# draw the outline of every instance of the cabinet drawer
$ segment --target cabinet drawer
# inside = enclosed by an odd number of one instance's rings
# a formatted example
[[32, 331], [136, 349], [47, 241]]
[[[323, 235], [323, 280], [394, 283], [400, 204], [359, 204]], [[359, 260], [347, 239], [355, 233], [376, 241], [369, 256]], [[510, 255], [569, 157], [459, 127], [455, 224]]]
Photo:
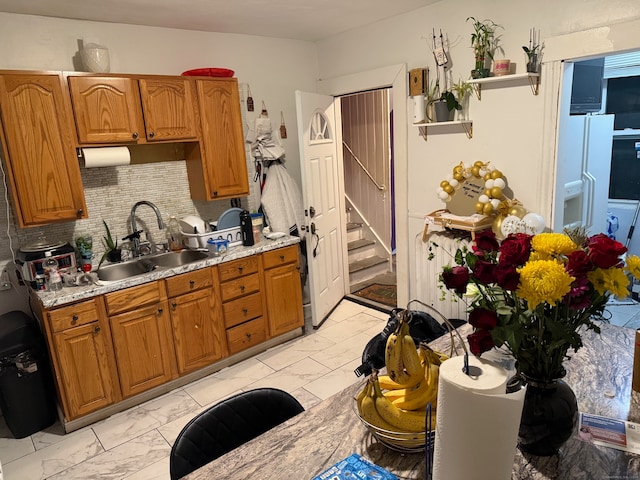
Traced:
[[258, 271], [258, 260], [256, 255], [220, 264], [218, 266], [220, 280], [221, 282], [239, 277], [240, 276], [255, 273]]
[[294, 245], [263, 253], [263, 264], [265, 269], [271, 268], [282, 265], [299, 261], [298, 260], [298, 245]]
[[260, 279], [257, 273], [238, 278], [221, 284], [221, 297], [223, 302], [245, 295], [260, 291]]
[[257, 317], [263, 315], [262, 304], [262, 297], [260, 293], [257, 293], [223, 304], [224, 317], [225, 321], [225, 327], [229, 328]]
[[212, 282], [213, 284], [210, 267], [198, 270], [165, 279], [167, 290], [167, 296], [172, 297], [198, 290], [212, 286]]
[[160, 290], [156, 281], [152, 283], [146, 284], [106, 294], [105, 297], [108, 315], [111, 316], [118, 313], [135, 309], [139, 307], [160, 301], [161, 297]]
[[48, 313], [51, 325], [52, 331], [57, 332], [65, 330], [69, 328], [76, 327], [92, 322], [97, 321], [99, 317], [95, 299], [68, 306], [59, 308]]
[[266, 341], [266, 323], [263, 317], [260, 317], [255, 319], [234, 327], [227, 330], [227, 336], [229, 353], [233, 354], [263, 342]]

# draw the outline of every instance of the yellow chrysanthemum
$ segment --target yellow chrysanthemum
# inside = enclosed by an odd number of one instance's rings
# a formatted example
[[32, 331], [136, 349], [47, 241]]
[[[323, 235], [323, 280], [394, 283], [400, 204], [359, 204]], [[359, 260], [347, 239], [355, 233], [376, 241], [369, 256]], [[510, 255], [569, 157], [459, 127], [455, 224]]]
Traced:
[[565, 271], [563, 264], [553, 260], [539, 260], [528, 262], [517, 271], [520, 273], [520, 283], [516, 294], [527, 301], [529, 309], [533, 309], [541, 303], [545, 302], [553, 306], [565, 296], [570, 290], [574, 278]]
[[627, 289], [629, 282], [628, 278], [622, 269], [618, 268], [610, 268], [608, 269], [597, 269], [587, 273], [587, 277], [599, 294], [604, 295], [607, 291], [618, 297], [625, 297], [629, 294]]
[[625, 270], [637, 279], [640, 279], [640, 257], [636, 256], [637, 255], [627, 256], [626, 259]]
[[559, 255], [567, 255], [578, 249], [578, 246], [572, 241], [570, 237], [565, 234], [555, 233], [542, 233], [532, 237], [532, 249], [539, 254], [540, 259], [551, 259], [556, 257]]

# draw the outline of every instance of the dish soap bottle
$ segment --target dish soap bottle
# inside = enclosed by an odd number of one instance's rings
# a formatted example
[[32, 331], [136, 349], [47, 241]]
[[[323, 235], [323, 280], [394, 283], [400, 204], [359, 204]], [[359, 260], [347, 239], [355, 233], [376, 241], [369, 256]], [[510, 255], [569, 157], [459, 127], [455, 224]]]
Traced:
[[62, 278], [58, 269], [58, 263], [56, 259], [52, 257], [51, 251], [47, 251], [45, 254], [45, 259], [42, 264], [46, 279], [46, 289], [50, 291], [58, 291], [62, 289]]
[[175, 216], [170, 216], [170, 217], [166, 231], [166, 237], [168, 245], [169, 250], [174, 251], [179, 251], [183, 249], [182, 242], [182, 237], [180, 229], [179, 223]]
[[241, 232], [242, 236], [242, 244], [245, 246], [250, 246], [254, 245], [254, 240], [252, 220], [249, 211], [243, 210], [239, 215]]

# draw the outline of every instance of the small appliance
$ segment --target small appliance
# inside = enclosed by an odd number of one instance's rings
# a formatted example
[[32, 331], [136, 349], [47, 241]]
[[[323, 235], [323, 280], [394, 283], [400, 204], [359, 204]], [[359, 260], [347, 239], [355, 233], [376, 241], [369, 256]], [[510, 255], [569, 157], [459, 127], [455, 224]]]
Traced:
[[54, 241], [50, 242], [41, 237], [38, 241], [21, 247], [16, 258], [16, 263], [21, 269], [21, 273], [24, 280], [30, 283], [32, 287], [36, 288], [36, 276], [44, 274], [42, 263], [45, 258], [45, 252], [52, 251], [52, 257], [57, 260], [61, 274], [66, 273], [76, 273], [77, 268], [75, 250], [68, 242], [58, 241]]

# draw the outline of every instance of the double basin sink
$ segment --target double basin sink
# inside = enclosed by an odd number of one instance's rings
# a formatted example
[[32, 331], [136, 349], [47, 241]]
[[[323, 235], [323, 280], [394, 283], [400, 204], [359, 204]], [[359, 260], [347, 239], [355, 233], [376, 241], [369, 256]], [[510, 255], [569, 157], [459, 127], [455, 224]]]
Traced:
[[108, 281], [115, 281], [122, 280], [139, 275], [145, 274], [155, 270], [165, 269], [179, 267], [191, 263], [207, 259], [209, 256], [206, 252], [191, 250], [183, 250], [179, 252], [170, 252], [146, 256], [129, 261], [101, 266], [97, 272], [99, 280]]

